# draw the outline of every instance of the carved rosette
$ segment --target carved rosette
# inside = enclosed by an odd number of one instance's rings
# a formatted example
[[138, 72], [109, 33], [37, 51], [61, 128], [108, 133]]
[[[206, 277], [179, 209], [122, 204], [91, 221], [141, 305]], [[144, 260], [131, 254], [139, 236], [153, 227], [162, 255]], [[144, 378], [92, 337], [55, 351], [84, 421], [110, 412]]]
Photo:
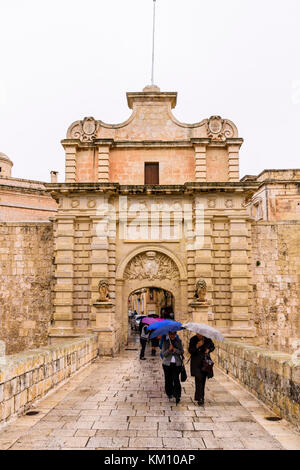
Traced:
[[136, 256], [130, 261], [124, 273], [124, 279], [131, 280], [142, 280], [147, 279], [151, 281], [154, 280], [162, 280], [179, 281], [179, 272], [177, 267], [173, 260], [166, 255], [165, 254], [153, 251], [149, 251], [144, 253], [143, 253]]
[[234, 130], [232, 126], [229, 121], [223, 119], [219, 116], [213, 116], [211, 117], [210, 117], [207, 123], [207, 134], [212, 140], [219, 141], [224, 141], [228, 138], [230, 138], [234, 137]]
[[71, 128], [69, 137], [73, 139], [78, 139], [83, 142], [91, 142], [97, 137], [97, 133], [99, 125], [98, 121], [97, 121], [92, 117], [85, 117], [83, 121], [79, 121]]

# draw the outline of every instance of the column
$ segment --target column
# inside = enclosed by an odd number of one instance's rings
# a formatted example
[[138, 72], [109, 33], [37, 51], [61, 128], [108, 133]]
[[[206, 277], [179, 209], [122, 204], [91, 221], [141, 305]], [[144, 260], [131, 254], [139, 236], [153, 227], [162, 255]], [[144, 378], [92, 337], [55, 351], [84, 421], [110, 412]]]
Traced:
[[73, 325], [73, 288], [74, 266], [74, 216], [66, 216], [64, 217], [59, 217], [55, 223], [55, 262], [56, 266], [55, 273], [55, 277], [56, 281], [54, 289], [54, 313], [53, 318], [54, 322], [50, 329], [49, 337], [61, 337], [72, 336], [74, 332]]

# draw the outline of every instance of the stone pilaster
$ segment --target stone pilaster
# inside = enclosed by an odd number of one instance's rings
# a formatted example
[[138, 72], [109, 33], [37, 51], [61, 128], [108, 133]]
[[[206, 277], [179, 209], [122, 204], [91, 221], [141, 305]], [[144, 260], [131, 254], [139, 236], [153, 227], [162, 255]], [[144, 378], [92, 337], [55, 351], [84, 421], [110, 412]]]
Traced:
[[241, 144], [242, 143], [237, 143], [233, 144], [229, 143], [228, 146], [228, 181], [231, 182], [239, 182], [239, 151]]
[[230, 336], [252, 336], [251, 329], [249, 324], [250, 320], [249, 307], [250, 275], [249, 242], [249, 232], [246, 219], [238, 216], [229, 216], [230, 221], [229, 236], [230, 255], [231, 309]]
[[212, 293], [214, 309], [214, 325], [224, 333], [227, 332], [230, 322], [230, 300], [231, 296], [230, 289], [230, 255], [228, 225], [228, 217], [214, 214], [212, 221], [213, 230], [212, 233], [212, 263], [213, 291]]
[[98, 147], [98, 182], [109, 182], [109, 145], [107, 144], [99, 144]]
[[[113, 229], [113, 222], [109, 220], [109, 214], [108, 197], [103, 197], [99, 203], [97, 209], [98, 215], [93, 217], [93, 224], [91, 233], [92, 237], [91, 250], [90, 270], [92, 297], [91, 300], [91, 314], [90, 321], [91, 329], [99, 333], [99, 347], [100, 353], [105, 355], [114, 353], [115, 349], [115, 339], [116, 321], [114, 317], [115, 305], [115, 232]], [[109, 287], [109, 298], [108, 302], [98, 302], [99, 296], [99, 284], [100, 280], [107, 280]]]
[[196, 196], [195, 199], [196, 210], [195, 208], [196, 219], [195, 223], [196, 227], [195, 260], [194, 258], [195, 266], [195, 282], [202, 278], [206, 282], [207, 288], [207, 299], [209, 303], [211, 303], [213, 286], [212, 265], [212, 239], [211, 218], [205, 211], [205, 219], [204, 216], [204, 211], [201, 206], [205, 200]]
[[91, 251], [90, 266], [91, 288], [92, 293], [91, 302], [92, 306], [91, 311], [90, 324], [93, 329], [95, 327], [96, 315], [97, 310], [93, 306], [99, 296], [99, 284], [100, 280], [107, 279], [108, 281], [108, 239], [106, 230], [108, 222], [100, 215], [96, 217], [93, 217], [92, 221], [91, 238]]
[[69, 146], [69, 145], [65, 147], [66, 156], [65, 165], [65, 181], [68, 183], [76, 182], [76, 146]]
[[[115, 305], [116, 303], [116, 235], [116, 221], [115, 216], [111, 213], [111, 218], [109, 222], [108, 231], [108, 271], [109, 291], [110, 297], [112, 304], [113, 320], [114, 318], [113, 325], [114, 330], [118, 335], [122, 334], [120, 333], [122, 322], [121, 317], [117, 314]], [[117, 341], [118, 345], [121, 341]]]
[[54, 322], [50, 329], [50, 337], [72, 336], [74, 332], [73, 323], [73, 290], [74, 268], [74, 216], [65, 216], [58, 218], [56, 222], [55, 239], [55, 260], [56, 268], [55, 272], [56, 284], [54, 290], [54, 313], [53, 318]]
[[194, 145], [195, 151], [195, 181], [198, 182], [205, 182], [207, 179], [206, 155], [206, 150], [208, 141], [206, 142], [198, 143]]
[[192, 310], [189, 303], [193, 301], [194, 297], [195, 285], [196, 280], [195, 273], [195, 233], [194, 220], [195, 218], [192, 205], [191, 205], [189, 210], [184, 212], [184, 216], [185, 218], [184, 222], [185, 228], [186, 250], [187, 262], [187, 284], [188, 316], [187, 321], [191, 321]]

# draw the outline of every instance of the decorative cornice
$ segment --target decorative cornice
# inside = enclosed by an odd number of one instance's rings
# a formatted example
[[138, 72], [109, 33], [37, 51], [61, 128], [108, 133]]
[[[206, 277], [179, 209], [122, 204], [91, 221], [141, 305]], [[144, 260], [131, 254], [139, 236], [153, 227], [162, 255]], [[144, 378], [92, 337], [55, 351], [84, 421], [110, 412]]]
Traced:
[[245, 193], [250, 194], [255, 192], [259, 185], [258, 183], [248, 182], [241, 183], [239, 182], [189, 182], [182, 185], [121, 185], [118, 183], [48, 183], [44, 185], [50, 193], [56, 198], [60, 195], [75, 193], [84, 193], [95, 192], [103, 194], [142, 195], [151, 195], [155, 194], [166, 195], [189, 195], [199, 193], [210, 193], [214, 192], [229, 193]]

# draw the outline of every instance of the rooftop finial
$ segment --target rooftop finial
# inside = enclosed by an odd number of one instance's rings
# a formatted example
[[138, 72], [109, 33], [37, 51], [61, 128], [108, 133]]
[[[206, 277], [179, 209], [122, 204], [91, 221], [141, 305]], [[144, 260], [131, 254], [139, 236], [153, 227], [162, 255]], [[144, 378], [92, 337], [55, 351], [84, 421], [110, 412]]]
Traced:
[[152, 66], [151, 81], [151, 85], [154, 85], [154, 58], [155, 40], [155, 16], [156, 0], [153, 0], [153, 32], [152, 49]]

